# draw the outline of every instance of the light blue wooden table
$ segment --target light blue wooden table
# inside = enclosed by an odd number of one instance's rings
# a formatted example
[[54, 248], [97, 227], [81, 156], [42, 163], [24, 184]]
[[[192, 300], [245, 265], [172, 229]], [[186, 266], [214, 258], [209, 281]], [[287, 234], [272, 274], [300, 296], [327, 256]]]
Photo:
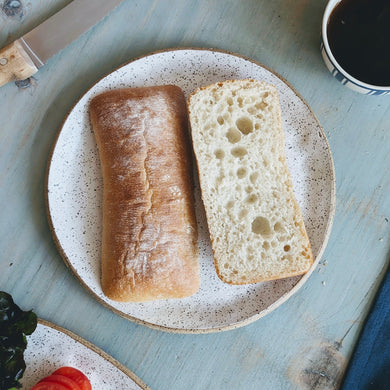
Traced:
[[[12, 83], [0, 88], [0, 289], [10, 292], [22, 308], [33, 309], [40, 317], [65, 327], [99, 347], [129, 368], [153, 389], [168, 390], [197, 389], [335, 389], [339, 384], [368, 310], [388, 263], [390, 223], [390, 97], [367, 97], [351, 91], [332, 78], [322, 61], [319, 50], [320, 23], [327, 0], [241, 0], [191, 0], [126, 0], [100, 23], [48, 62], [24, 89]], [[113, 69], [137, 57], [153, 51], [175, 47], [211, 47], [238, 53], [260, 62], [284, 77], [308, 103], [320, 122], [329, 141], [335, 165], [337, 188], [337, 206], [332, 232], [321, 262], [302, 289], [285, 303], [267, 316], [247, 326], [226, 332], [198, 335], [166, 333], [135, 324], [118, 316], [97, 302], [81, 285], [65, 265], [54, 243], [47, 223], [44, 195], [45, 171], [50, 149], [64, 117], [76, 101], [91, 85]], [[67, 4], [70, 0], [40, 0], [2, 1], [0, 5], [0, 48], [9, 43]]]

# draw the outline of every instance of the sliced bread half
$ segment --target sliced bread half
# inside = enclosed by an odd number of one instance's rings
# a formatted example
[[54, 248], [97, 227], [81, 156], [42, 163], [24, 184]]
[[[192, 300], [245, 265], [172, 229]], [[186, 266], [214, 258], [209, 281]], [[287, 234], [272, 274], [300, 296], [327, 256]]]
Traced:
[[312, 252], [299, 206], [294, 195], [290, 173], [286, 161], [281, 109], [277, 92], [274, 86], [255, 80], [229, 80], [197, 89], [189, 98], [188, 105], [193, 144], [198, 170], [201, 189], [213, 250], [215, 268], [220, 279], [229, 284], [246, 284], [294, 276], [307, 272], [313, 262]]

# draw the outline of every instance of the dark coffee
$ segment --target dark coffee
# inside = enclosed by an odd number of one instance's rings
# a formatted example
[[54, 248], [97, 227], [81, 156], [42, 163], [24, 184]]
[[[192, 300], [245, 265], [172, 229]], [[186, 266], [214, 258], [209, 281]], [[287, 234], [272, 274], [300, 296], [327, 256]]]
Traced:
[[336, 60], [344, 70], [357, 79], [370, 84], [382, 86], [390, 86], [390, 0], [342, 0], [334, 9], [330, 16], [327, 28], [327, 35], [330, 48]]

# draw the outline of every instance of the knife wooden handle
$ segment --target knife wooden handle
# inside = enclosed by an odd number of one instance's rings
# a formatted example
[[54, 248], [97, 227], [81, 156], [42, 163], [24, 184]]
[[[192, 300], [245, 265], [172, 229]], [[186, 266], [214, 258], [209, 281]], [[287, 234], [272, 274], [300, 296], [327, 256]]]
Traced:
[[8, 45], [0, 50], [0, 86], [14, 80], [22, 80], [26, 79], [30, 77], [37, 72], [37, 68], [25, 50], [20, 42], [17, 40], [12, 43]]

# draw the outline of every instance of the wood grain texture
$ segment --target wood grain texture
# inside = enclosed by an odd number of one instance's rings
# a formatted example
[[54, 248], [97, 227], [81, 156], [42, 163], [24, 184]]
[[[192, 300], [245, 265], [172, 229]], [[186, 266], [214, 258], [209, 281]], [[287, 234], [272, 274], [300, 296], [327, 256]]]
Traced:
[[72, 0], [2, 0], [0, 3], [0, 48], [12, 42], [35, 27], [47, 18], [68, 4]]
[[[390, 153], [390, 101], [388, 97], [369, 97], [352, 92], [332, 78], [322, 61], [319, 51], [320, 22], [327, 0], [274, 0], [213, 0], [200, 1], [180, 0], [127, 0], [104, 20], [48, 62], [31, 80], [26, 88], [18, 88], [13, 82], [0, 89], [0, 198], [3, 209], [0, 221], [0, 288], [11, 293], [19, 304], [26, 309], [33, 308], [39, 316], [65, 327], [104, 350], [129, 368], [153, 389], [170, 390], [191, 389], [334, 389], [338, 385], [389, 258], [390, 212]], [[44, 176], [50, 149], [63, 119], [74, 103], [92, 83], [108, 72], [122, 64], [151, 51], [180, 46], [214, 47], [235, 52], [259, 61], [280, 74], [305, 98], [324, 128], [333, 154], [337, 184], [337, 208], [331, 236], [321, 263], [301, 290], [273, 313], [246, 327], [218, 334], [186, 335], [163, 333], [128, 322], [100, 305], [84, 290], [66, 267], [54, 245], [46, 220], [44, 197]], [[23, 16], [8, 17], [0, 10], [0, 46], [7, 44], [24, 30], [68, 2], [54, 1], [22, 1], [26, 8]]]

